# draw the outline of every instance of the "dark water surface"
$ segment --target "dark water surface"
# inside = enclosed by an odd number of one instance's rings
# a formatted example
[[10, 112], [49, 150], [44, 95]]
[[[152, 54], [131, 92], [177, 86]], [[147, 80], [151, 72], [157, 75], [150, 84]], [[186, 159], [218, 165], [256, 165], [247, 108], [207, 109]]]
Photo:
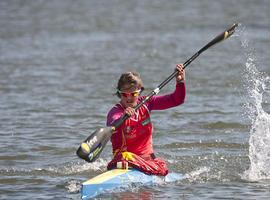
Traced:
[[[75, 152], [80, 142], [98, 127], [105, 125], [107, 111], [119, 100], [112, 95], [118, 78], [121, 73], [132, 70], [140, 72], [146, 88], [146, 93], [153, 89], [171, 73], [176, 63], [184, 62], [204, 45], [236, 21], [242, 24], [234, 36], [204, 53], [187, 68], [187, 96], [185, 104], [176, 108], [152, 113], [152, 120], [155, 126], [154, 145], [157, 155], [166, 159], [171, 171], [185, 174], [187, 178], [177, 183], [150, 187], [132, 188], [128, 191], [99, 196], [103, 199], [270, 199], [270, 171], [270, 118], [269, 114], [270, 82], [269, 53], [270, 39], [270, 1], [233, 0], [209, 1], [167, 1], [163, 0], [147, 1], [104, 0], [74, 1], [0, 1], [0, 175], [0, 199], [79, 199], [80, 183], [104, 171], [111, 156], [111, 145], [107, 146], [100, 159], [91, 165], [76, 157]], [[161, 93], [165, 93], [175, 89], [172, 82]]]

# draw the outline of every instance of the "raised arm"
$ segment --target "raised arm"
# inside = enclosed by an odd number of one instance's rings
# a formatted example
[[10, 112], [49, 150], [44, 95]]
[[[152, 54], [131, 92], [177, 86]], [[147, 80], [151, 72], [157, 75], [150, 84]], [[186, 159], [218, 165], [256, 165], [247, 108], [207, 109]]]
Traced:
[[177, 106], [185, 102], [186, 91], [185, 82], [179, 82], [181, 83], [176, 83], [176, 87], [174, 92], [173, 93], [159, 96], [153, 96], [148, 105], [149, 110], [162, 110]]

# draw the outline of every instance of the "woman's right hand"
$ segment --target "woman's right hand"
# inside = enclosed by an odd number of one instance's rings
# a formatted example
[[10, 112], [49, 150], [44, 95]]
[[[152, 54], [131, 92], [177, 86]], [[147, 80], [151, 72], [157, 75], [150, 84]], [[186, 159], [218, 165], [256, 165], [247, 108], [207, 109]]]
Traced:
[[126, 115], [131, 116], [135, 114], [135, 109], [131, 107], [127, 107], [125, 110], [125, 114], [128, 114]]

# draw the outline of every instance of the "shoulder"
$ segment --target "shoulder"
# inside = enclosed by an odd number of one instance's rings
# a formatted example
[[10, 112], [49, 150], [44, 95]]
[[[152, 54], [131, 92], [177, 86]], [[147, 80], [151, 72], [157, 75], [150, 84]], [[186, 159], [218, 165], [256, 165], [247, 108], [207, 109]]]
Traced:
[[116, 104], [109, 110], [109, 111], [107, 115], [108, 116], [109, 116], [113, 115], [117, 113], [123, 113], [124, 109], [120, 103]]
[[[139, 102], [143, 101], [147, 96], [140, 96], [138, 99]], [[150, 100], [151, 102], [151, 99], [149, 100], [145, 103], [147, 105]]]
[[[151, 105], [153, 101], [154, 98], [155, 100], [155, 95], [151, 97], [145, 104], [145, 105], [149, 111], [150, 109], [151, 111]], [[139, 96], [139, 100], [138, 98], [139, 102], [140, 102], [144, 100], [147, 96], [141, 96], [140, 98]]]
[[108, 112], [107, 117], [107, 124], [108, 126], [112, 125], [114, 121], [118, 119], [123, 115], [124, 109], [121, 105], [122, 104], [117, 104], [113, 107], [112, 107], [110, 111]]

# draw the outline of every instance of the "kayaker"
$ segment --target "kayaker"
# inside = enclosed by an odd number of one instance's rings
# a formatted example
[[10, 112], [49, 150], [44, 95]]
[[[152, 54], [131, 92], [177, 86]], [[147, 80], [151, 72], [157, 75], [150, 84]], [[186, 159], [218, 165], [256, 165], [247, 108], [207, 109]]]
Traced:
[[118, 82], [116, 95], [120, 98], [120, 102], [115, 105], [109, 112], [107, 116], [107, 126], [112, 126], [125, 113], [131, 116], [112, 134], [111, 139], [113, 154], [113, 160], [107, 165], [107, 169], [132, 167], [149, 174], [164, 176], [168, 174], [168, 169], [165, 161], [155, 156], [152, 142], [153, 126], [150, 119], [150, 114], [152, 110], [162, 110], [177, 106], [184, 103], [186, 93], [185, 84], [185, 72], [182, 64], [177, 64], [175, 70], [179, 71], [176, 77], [176, 86], [174, 92], [164, 95], [155, 95], [147, 102], [136, 111], [134, 108], [145, 96], [139, 96], [144, 89], [144, 86], [139, 74], [134, 72], [129, 72], [122, 74]]

